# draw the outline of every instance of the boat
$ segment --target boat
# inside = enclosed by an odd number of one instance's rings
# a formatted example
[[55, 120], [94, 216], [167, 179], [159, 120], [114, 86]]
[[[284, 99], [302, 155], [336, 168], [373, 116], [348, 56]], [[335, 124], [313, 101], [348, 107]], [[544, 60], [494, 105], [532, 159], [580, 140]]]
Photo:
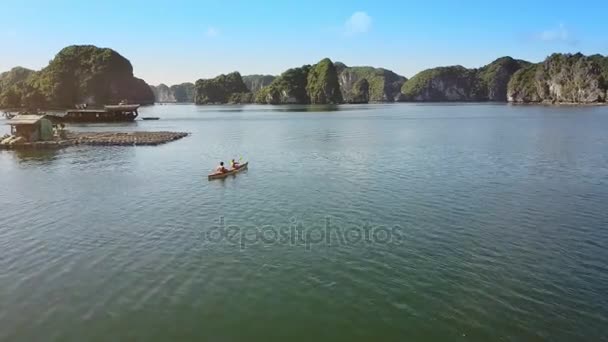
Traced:
[[234, 170], [231, 170], [227, 172], [219, 173], [213, 173], [208, 175], [208, 180], [223, 179], [231, 175], [234, 175], [244, 170], [248, 169], [248, 162], [243, 163], [238, 169]]
[[49, 113], [51, 120], [56, 123], [98, 123], [115, 122], [134, 121], [138, 114], [139, 104], [125, 105], [127, 104], [120, 104], [118, 105], [107, 105], [100, 109], [89, 109], [84, 105], [78, 105], [76, 109], [68, 110], [64, 113]]
[[161, 118], [157, 117], [142, 117], [142, 120], [158, 120]]

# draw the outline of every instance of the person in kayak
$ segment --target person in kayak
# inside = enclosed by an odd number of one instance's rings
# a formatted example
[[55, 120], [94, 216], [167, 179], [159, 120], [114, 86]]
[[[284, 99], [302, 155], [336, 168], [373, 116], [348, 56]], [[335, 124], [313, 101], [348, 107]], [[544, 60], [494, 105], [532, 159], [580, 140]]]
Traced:
[[232, 169], [236, 170], [236, 169], [240, 168], [240, 163], [234, 159], [231, 160], [231, 165]]
[[219, 165], [216, 169], [216, 172], [219, 173], [224, 173], [229, 171], [225, 168], [224, 163], [222, 160]]

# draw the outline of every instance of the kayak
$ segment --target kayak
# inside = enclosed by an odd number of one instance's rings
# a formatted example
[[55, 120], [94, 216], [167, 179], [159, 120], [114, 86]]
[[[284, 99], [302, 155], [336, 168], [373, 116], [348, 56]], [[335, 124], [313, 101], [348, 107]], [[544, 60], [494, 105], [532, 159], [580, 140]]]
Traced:
[[221, 179], [225, 178], [230, 175], [234, 175], [248, 168], [248, 162], [241, 164], [239, 168], [235, 170], [231, 170], [226, 172], [220, 173], [213, 173], [208, 175], [208, 180]]

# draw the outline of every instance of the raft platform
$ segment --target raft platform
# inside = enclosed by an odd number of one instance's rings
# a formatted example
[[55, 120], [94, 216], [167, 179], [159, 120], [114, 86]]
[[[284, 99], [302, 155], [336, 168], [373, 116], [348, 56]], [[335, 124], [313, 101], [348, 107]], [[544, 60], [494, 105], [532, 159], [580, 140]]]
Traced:
[[0, 149], [30, 149], [59, 148], [78, 145], [109, 146], [156, 146], [187, 137], [189, 133], [175, 132], [66, 132], [65, 138], [47, 141], [25, 142], [9, 143], [5, 144], [0, 141]]

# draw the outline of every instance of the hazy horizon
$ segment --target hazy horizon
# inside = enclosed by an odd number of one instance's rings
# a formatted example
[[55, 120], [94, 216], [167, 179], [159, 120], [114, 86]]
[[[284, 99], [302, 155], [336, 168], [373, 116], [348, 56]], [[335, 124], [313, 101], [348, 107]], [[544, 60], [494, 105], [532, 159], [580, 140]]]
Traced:
[[[63, 47], [76, 44], [90, 44], [114, 49], [132, 62], [135, 75], [152, 85], [190, 82], [238, 70], [242, 75], [257, 74], [277, 75], [289, 68], [313, 63], [325, 57], [351, 65], [365, 65], [387, 68], [408, 78], [427, 68], [448, 65], [462, 65], [466, 67], [479, 67], [505, 55], [537, 63], [554, 52], [581, 52], [585, 54], [608, 54], [608, 39], [605, 35], [603, 14], [608, 12], [608, 4], [599, 1], [585, 4], [594, 11], [573, 8], [560, 1], [554, 2], [542, 1], [531, 3], [516, 1], [506, 7], [477, 1], [461, 4], [439, 1], [411, 4], [382, 1], [333, 2], [311, 1], [305, 5], [271, 1], [260, 3], [236, 1], [229, 4], [209, 1], [178, 1], [171, 3], [148, 1], [85, 3], [70, 0], [48, 3], [41, 1], [27, 0], [3, 4], [6, 15], [0, 39], [5, 52], [0, 59], [0, 72], [19, 66], [39, 70]], [[32, 8], [45, 15], [31, 16]]]

